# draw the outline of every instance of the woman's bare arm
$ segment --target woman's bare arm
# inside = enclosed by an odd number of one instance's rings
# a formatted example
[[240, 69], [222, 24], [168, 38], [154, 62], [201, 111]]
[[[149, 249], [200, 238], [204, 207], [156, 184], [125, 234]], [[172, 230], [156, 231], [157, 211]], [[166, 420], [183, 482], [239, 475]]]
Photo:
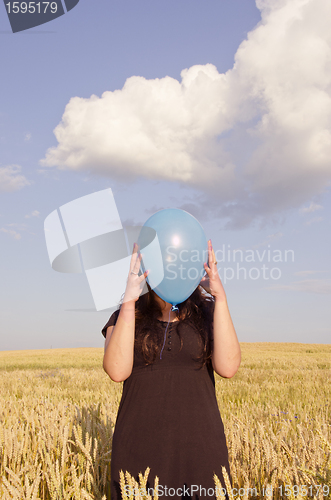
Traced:
[[213, 324], [214, 324], [213, 332], [214, 340], [213, 344], [212, 363], [214, 369], [221, 377], [229, 378], [233, 377], [238, 370], [241, 362], [241, 351], [240, 347], [230, 314], [226, 298], [223, 299], [215, 298], [214, 318]]
[[209, 267], [205, 262], [204, 266], [208, 276], [202, 279], [200, 284], [208, 293], [212, 294], [215, 300], [213, 322], [213, 334], [214, 340], [213, 344], [212, 361], [213, 369], [221, 376], [227, 378], [233, 377], [239, 368], [241, 361], [241, 350], [234, 326], [231, 318], [224, 289], [217, 269], [214, 252], [212, 248], [211, 239], [208, 242], [208, 253]]
[[143, 286], [143, 282], [148, 274], [148, 270], [140, 276], [138, 276], [142, 255], [137, 256], [137, 252], [138, 248], [135, 243], [131, 261], [127, 285], [122, 305], [115, 325], [107, 328], [104, 357], [103, 360], [103, 368], [113, 381], [117, 382], [121, 382], [127, 379], [130, 375], [132, 371], [134, 358], [135, 322], [135, 303], [138, 299], [141, 293]]
[[134, 352], [135, 322], [135, 302], [132, 300], [123, 303], [115, 325], [107, 328], [107, 332], [105, 344], [105, 349], [103, 361], [103, 368], [113, 381], [117, 382], [121, 382], [128, 378], [132, 372]]

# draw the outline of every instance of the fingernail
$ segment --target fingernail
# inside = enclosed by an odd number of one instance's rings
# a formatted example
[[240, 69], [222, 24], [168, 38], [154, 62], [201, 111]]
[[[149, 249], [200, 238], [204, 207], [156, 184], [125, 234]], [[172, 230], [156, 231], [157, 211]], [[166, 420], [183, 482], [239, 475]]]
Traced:
[[136, 243], [134, 243], [133, 248], [134, 249], [135, 249]]

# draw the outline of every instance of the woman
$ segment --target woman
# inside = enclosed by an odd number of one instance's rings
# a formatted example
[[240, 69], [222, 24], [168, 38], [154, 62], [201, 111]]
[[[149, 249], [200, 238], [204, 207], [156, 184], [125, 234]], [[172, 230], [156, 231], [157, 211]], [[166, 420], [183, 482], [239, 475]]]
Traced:
[[136, 478], [150, 466], [150, 471], [147, 486], [153, 488], [155, 475], [159, 478], [159, 496], [169, 497], [177, 499], [190, 498], [194, 500], [213, 499], [215, 487], [213, 476], [215, 472], [225, 489], [221, 466], [225, 466], [231, 480], [224, 429], [217, 403], [213, 370], [221, 376], [227, 378], [233, 377], [239, 368], [241, 357], [240, 347], [230, 315], [224, 290], [217, 269], [210, 239], [208, 243], [208, 264], [203, 264], [207, 275], [199, 284], [210, 294], [205, 294], [199, 286], [187, 300], [178, 305], [178, 311], [173, 311], [171, 305], [158, 297], [147, 284], [149, 292], [140, 296], [149, 270], [138, 276], [142, 256], [137, 254], [137, 245], [134, 246], [126, 289], [121, 307], [112, 316], [101, 332], [106, 336], [103, 368], [114, 382], [124, 381], [122, 397], [119, 408], [113, 438], [111, 472], [111, 500], [121, 500], [119, 470], [127, 471]]

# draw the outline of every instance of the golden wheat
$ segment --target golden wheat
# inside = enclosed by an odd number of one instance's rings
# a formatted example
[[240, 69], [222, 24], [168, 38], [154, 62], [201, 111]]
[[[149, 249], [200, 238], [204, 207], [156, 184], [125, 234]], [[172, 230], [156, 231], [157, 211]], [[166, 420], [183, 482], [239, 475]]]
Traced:
[[[121, 394], [121, 384], [114, 384], [102, 369], [103, 349], [61, 349], [57, 350], [0, 352], [0, 498], [6, 500], [110, 500], [110, 467], [112, 434]], [[216, 393], [227, 439], [232, 480], [231, 486], [224, 467], [222, 471], [229, 498], [244, 500], [267, 498], [297, 500], [309, 499], [325, 500], [331, 498], [331, 425], [330, 402], [331, 372], [331, 346], [311, 344], [242, 344], [242, 365], [233, 379], [223, 379], [216, 375]], [[159, 479], [162, 485], [162, 471], [154, 471], [151, 463], [149, 469], [135, 478], [129, 475], [133, 471], [124, 471], [121, 481], [122, 493], [127, 480], [138, 493], [129, 500], [152, 500], [151, 496], [141, 497], [140, 489], [145, 487], [150, 469], [155, 479], [153, 500], [157, 500], [157, 487]], [[220, 479], [214, 476], [217, 500], [223, 499]], [[123, 494], [123, 499], [128, 500], [130, 495]]]

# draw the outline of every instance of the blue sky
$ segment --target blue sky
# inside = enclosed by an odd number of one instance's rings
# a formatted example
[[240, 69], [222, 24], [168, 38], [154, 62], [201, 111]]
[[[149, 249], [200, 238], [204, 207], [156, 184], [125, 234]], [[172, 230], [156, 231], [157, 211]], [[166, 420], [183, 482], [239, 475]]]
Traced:
[[[243, 262], [248, 278], [236, 274], [237, 261], [219, 262], [219, 269], [239, 341], [330, 343], [330, 264], [331, 42], [327, 20], [331, 14], [328, 0], [217, 0], [203, 2], [190, 0], [160, 2], [140, 0], [115, 2], [81, 0], [72, 11], [50, 23], [25, 32], [11, 34], [4, 7], [0, 20], [1, 59], [0, 152], [1, 350], [103, 346], [100, 330], [109, 317], [109, 311], [96, 312], [85, 274], [59, 274], [51, 268], [45, 243], [44, 220], [50, 213], [69, 201], [111, 187], [123, 224], [142, 224], [155, 211], [165, 208], [183, 208], [199, 220], [216, 251], [240, 249], [255, 255], [255, 262]], [[261, 266], [278, 269], [267, 280], [262, 274]], [[268, 253], [276, 251], [283, 261], [268, 261]], [[285, 263], [285, 251], [294, 256]]]

